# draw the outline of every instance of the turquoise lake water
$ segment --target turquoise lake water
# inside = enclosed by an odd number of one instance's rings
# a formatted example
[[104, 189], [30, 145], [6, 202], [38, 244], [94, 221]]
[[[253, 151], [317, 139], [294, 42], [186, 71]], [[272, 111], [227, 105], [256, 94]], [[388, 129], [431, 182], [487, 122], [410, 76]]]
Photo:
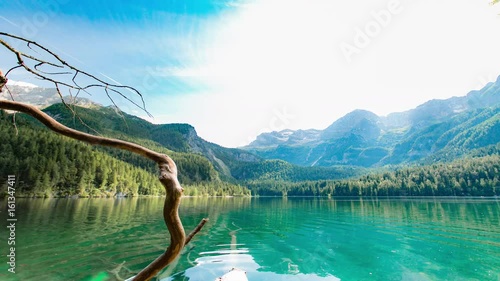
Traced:
[[[250, 281], [263, 280], [446, 280], [500, 280], [500, 199], [433, 198], [419, 199], [362, 199], [292, 198], [182, 198], [181, 215], [187, 232], [194, 228], [202, 218], [207, 217], [211, 220], [186, 248], [181, 257], [160, 274], [157, 280], [169, 281], [190, 280], [212, 280], [235, 267], [245, 270]], [[18, 220], [16, 224], [16, 275], [7, 272], [7, 231], [2, 230], [2, 255], [4, 260], [0, 266], [0, 280], [123, 280], [132, 276], [159, 255], [167, 247], [168, 237], [161, 215], [163, 198], [125, 198], [121, 199], [18, 199], [16, 209]], [[6, 202], [2, 200], [1, 219], [6, 222]]]

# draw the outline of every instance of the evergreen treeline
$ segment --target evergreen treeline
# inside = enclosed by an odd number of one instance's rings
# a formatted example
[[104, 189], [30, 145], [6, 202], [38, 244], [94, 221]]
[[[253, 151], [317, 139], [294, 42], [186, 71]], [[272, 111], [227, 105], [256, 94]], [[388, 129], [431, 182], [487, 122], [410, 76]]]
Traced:
[[256, 181], [248, 183], [253, 195], [270, 196], [500, 196], [500, 154], [492, 155], [474, 158], [465, 158], [449, 163], [441, 163], [425, 166], [401, 168], [394, 171], [366, 175], [356, 179], [317, 181], [306, 181], [297, 183], [273, 181]]
[[[179, 180], [184, 187], [186, 196], [244, 196], [252, 194], [267, 196], [500, 196], [500, 144], [494, 145], [472, 151], [473, 157], [466, 158], [449, 163], [440, 162], [436, 164], [401, 168], [391, 171], [380, 170], [358, 178], [343, 179], [361, 173], [356, 167], [337, 167], [323, 168], [299, 167], [280, 160], [271, 160], [235, 165], [231, 171], [234, 178], [222, 180], [211, 162], [201, 155], [193, 153], [175, 152], [168, 150], [159, 143], [121, 133], [120, 138], [138, 143], [151, 149], [170, 155], [177, 164], [179, 171]], [[55, 134], [44, 127], [35, 125], [30, 118], [17, 114], [18, 134], [12, 124], [11, 116], [0, 110], [0, 195], [6, 195], [6, 176], [14, 174], [17, 179], [17, 196], [113, 196], [119, 194], [134, 195], [161, 195], [165, 192], [157, 179], [157, 168], [154, 162], [129, 152], [110, 148], [95, 147]], [[246, 183], [241, 185], [233, 184], [239, 181]]]
[[[8, 115], [0, 110], [0, 194], [5, 195], [6, 189], [6, 179], [8, 175], [16, 175], [17, 182], [16, 195], [25, 196], [112, 196], [119, 194], [134, 196], [139, 195], [162, 195], [165, 191], [158, 180], [156, 164], [149, 160], [128, 152], [107, 148], [98, 148], [61, 136], [42, 128], [33, 128], [24, 124], [20, 117], [17, 123], [17, 133]], [[179, 172], [179, 179], [186, 189], [185, 195], [208, 195], [212, 196], [241, 195], [249, 195], [249, 190], [237, 185], [221, 182], [216, 171], [207, 159], [196, 154], [174, 153], [163, 148], [159, 151], [170, 154], [178, 166]]]
[[249, 181], [287, 181], [294, 182], [310, 180], [315, 180], [338, 179], [347, 178], [359, 175], [367, 170], [361, 167], [347, 166], [319, 167], [306, 167], [294, 165], [282, 160], [265, 160], [260, 162], [248, 163], [244, 163], [241, 165], [235, 166], [232, 170], [232, 176], [238, 180]]

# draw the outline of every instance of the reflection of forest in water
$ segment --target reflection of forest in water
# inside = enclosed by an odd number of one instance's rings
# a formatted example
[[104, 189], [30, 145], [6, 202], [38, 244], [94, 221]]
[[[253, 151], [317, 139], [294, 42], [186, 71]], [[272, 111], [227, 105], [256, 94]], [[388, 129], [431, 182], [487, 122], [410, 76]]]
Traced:
[[[357, 199], [351, 200], [347, 199], [279, 198], [220, 198], [192, 197], [183, 199], [180, 211], [183, 222], [187, 228], [196, 225], [202, 217], [208, 217], [212, 221], [206, 226], [214, 225], [214, 221], [218, 221], [227, 226], [233, 223], [227, 218], [220, 218], [221, 212], [225, 216], [232, 212], [243, 213], [251, 220], [264, 218], [263, 223], [275, 222], [281, 225], [288, 220], [300, 222], [303, 217], [289, 210], [300, 212], [305, 209], [314, 211], [307, 216], [312, 218], [316, 212], [327, 212], [333, 214], [350, 214], [357, 217], [378, 217], [403, 222], [409, 220], [429, 220], [449, 223], [465, 220], [480, 227], [491, 225], [498, 225], [498, 214], [499, 202], [488, 200], [471, 200], [464, 198], [451, 199], [447, 198], [401, 199]], [[119, 225], [133, 227], [137, 224], [142, 225], [147, 222], [153, 222], [162, 221], [163, 198], [158, 197], [144, 198], [102, 199], [18, 199], [18, 206], [26, 223], [40, 222], [45, 223], [62, 219], [68, 225], [93, 225], [103, 228]], [[288, 225], [298, 226], [297, 222]]]
[[[479, 250], [471, 255], [464, 255], [470, 258], [477, 258], [476, 254], [495, 253], [499, 229], [499, 205], [497, 200], [472, 200], [461, 198], [388, 199], [368, 200], [296, 198], [252, 198], [252, 204], [243, 205], [227, 213], [216, 222], [211, 224], [208, 241], [221, 241], [230, 234], [226, 226], [234, 222], [243, 229], [236, 231], [239, 245], [248, 250], [248, 258], [240, 254], [240, 259], [247, 260], [247, 267], [257, 267], [260, 274], [258, 280], [264, 280], [263, 272], [294, 275], [301, 274], [314, 275], [306, 280], [316, 277], [329, 278], [340, 277], [332, 267], [351, 268], [354, 263], [360, 268], [369, 267], [388, 267], [379, 265], [383, 259], [393, 260], [394, 265], [390, 266], [391, 270], [403, 274], [393, 278], [413, 278], [432, 280], [433, 276], [422, 277], [420, 270], [416, 273], [405, 264], [406, 256], [423, 250], [414, 258], [414, 262], [426, 264], [431, 262], [424, 252], [437, 250], [443, 254], [438, 257], [444, 262], [450, 257], [445, 252], [462, 247], [465, 239], [475, 244]], [[373, 261], [366, 257], [371, 251], [377, 260]], [[210, 247], [209, 242], [201, 241], [206, 249]], [[284, 280], [291, 280], [290, 276]], [[387, 250], [390, 245], [393, 249]]]
[[[421, 277], [422, 272], [434, 271], [449, 272], [488, 281], [488, 274], [500, 266], [498, 255], [498, 241], [500, 210], [499, 202], [495, 199], [471, 200], [464, 198], [385, 199], [361, 200], [313, 198], [202, 198], [183, 198], [180, 212], [187, 233], [191, 231], [204, 216], [211, 220], [188, 246], [178, 261], [167, 269], [160, 279], [175, 273], [174, 280], [212, 280], [234, 267], [248, 271], [249, 280], [300, 280], [296, 278], [308, 276], [306, 280], [335, 280], [334, 276], [343, 279], [353, 271], [360, 279], [368, 273], [397, 279], [404, 277], [433, 280], [434, 276]], [[44, 276], [49, 280], [84, 279], [90, 271], [103, 272], [110, 276], [124, 277], [140, 270], [163, 251], [168, 244], [168, 234], [162, 218], [163, 198], [122, 198], [113, 199], [19, 199], [17, 203], [19, 225], [17, 229], [19, 259], [30, 266], [30, 271], [20, 271], [18, 277], [28, 279], [33, 276]], [[196, 279], [197, 274], [202, 274], [205, 279]]]

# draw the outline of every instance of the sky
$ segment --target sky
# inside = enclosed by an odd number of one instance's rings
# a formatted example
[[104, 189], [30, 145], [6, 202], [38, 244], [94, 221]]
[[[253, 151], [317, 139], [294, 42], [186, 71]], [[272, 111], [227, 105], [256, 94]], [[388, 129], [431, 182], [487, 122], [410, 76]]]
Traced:
[[[466, 95], [470, 91], [480, 88], [500, 76], [500, 5], [490, 6], [488, 0], [469, 1], [461, 0], [420, 1], [400, 0], [368, 0], [350, 1], [328, 0], [195, 0], [107, 1], [41, 0], [22, 1], [0, 1], [0, 31], [23, 36], [49, 47], [67, 61], [108, 81], [137, 88], [144, 96], [147, 108], [153, 118], [124, 100], [116, 99], [117, 104], [124, 111], [144, 118], [155, 123], [190, 123], [203, 139], [228, 147], [237, 147], [249, 144], [259, 133], [287, 129], [324, 129], [337, 119], [355, 109], [369, 110], [381, 116], [414, 108], [425, 101]], [[15, 70], [8, 78], [44, 86], [41, 82]], [[0, 70], [12, 67], [13, 58], [3, 50], [0, 54]], [[102, 92], [88, 97], [105, 105], [111, 104]]]

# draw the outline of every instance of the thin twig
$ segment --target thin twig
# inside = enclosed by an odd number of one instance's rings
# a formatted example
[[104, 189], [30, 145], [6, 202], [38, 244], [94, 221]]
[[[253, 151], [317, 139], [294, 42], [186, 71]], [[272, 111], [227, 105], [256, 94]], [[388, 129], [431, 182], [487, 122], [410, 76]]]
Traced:
[[[57, 64], [49, 61], [43, 60], [17, 50], [0, 38], [0, 43], [10, 51], [16, 55], [18, 66], [16, 67], [22, 67], [28, 72], [32, 74], [37, 78], [44, 80], [72, 89], [85, 91], [91, 88], [97, 88], [106, 89], [114, 92], [144, 111], [148, 116], [153, 117], [146, 108], [144, 99], [141, 93], [133, 87], [123, 85], [111, 84], [89, 73], [75, 67], [69, 64], [56, 54], [49, 49], [33, 41], [14, 35], [3, 32], [0, 32], [0, 36], [8, 37], [25, 42], [30, 49], [38, 53], [32, 46], [35, 46], [45, 52], [58, 62]], [[39, 67], [44, 65], [47, 65], [59, 68], [68, 68], [74, 72], [73, 78], [70, 80], [74, 83], [71, 84], [49, 77], [49, 75], [57, 75], [72, 74], [72, 72], [56, 72], [52, 73], [40, 70]], [[76, 82], [76, 78], [80, 75], [84, 76], [98, 82], [98, 84], [90, 84], [85, 86], [81, 86]], [[121, 90], [128, 90], [139, 97], [141, 101], [141, 105], [131, 99], [126, 95], [121, 92]], [[37, 62], [33, 69], [27, 65], [23, 58]], [[112, 98], [108, 95], [111, 100]]]
[[[63, 85], [69, 88], [78, 89], [86, 89], [94, 87], [103, 88], [107, 88], [112, 91], [114, 91], [122, 97], [133, 104], [138, 107], [151, 117], [153, 116], [148, 112], [143, 96], [138, 90], [133, 87], [123, 85], [111, 84], [89, 73], [75, 67], [69, 64], [56, 54], [49, 49], [35, 42], [22, 37], [3, 32], [0, 32], [0, 36], [8, 37], [25, 42], [30, 49], [36, 52], [31, 46], [32, 45], [37, 47], [48, 54], [57, 61], [61, 65], [57, 65], [51, 62], [39, 59], [19, 51], [15, 49], [6, 42], [0, 39], [0, 43], [16, 55], [19, 66], [20, 64], [27, 71], [38, 77], [38, 78]], [[38, 69], [34, 70], [27, 66], [22, 58], [23, 57], [36, 61], [41, 65], [45, 64], [57, 67], [67, 67], [76, 73], [72, 80], [74, 84], [72, 85], [61, 81], [57, 81], [47, 76], [43, 73], [39, 73]], [[82, 87], [75, 83], [75, 78], [80, 74], [100, 83], [98, 84], [94, 84]], [[140, 105], [132, 100], [117, 89], [128, 90], [140, 97], [142, 105]]]
[[203, 218], [197, 226], [186, 238], [185, 246], [186, 245], [191, 241], [191, 240], [203, 227], [209, 220], [208, 218]]

